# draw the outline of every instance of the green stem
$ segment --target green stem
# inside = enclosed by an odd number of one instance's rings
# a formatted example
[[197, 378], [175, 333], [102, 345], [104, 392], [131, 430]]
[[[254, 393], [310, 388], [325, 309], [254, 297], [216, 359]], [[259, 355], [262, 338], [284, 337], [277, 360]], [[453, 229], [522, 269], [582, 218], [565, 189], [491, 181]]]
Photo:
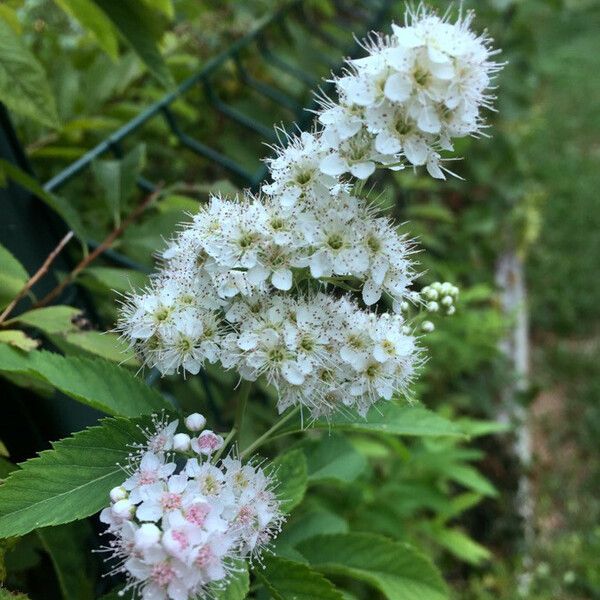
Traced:
[[240, 384], [236, 398], [235, 420], [234, 425], [234, 429], [237, 430], [238, 439], [238, 443], [242, 435], [243, 422], [251, 387], [253, 382], [244, 380]]
[[244, 458], [266, 442], [271, 438], [272, 434], [279, 430], [283, 425], [300, 412], [302, 406], [298, 405], [292, 409], [284, 416], [279, 420], [268, 430], [258, 438], [240, 454], [240, 458]]

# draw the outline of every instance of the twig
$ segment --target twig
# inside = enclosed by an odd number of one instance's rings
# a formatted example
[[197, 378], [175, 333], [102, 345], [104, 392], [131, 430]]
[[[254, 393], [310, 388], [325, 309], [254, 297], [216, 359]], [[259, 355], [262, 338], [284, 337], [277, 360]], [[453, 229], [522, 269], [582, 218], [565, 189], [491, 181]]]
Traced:
[[36, 272], [26, 283], [16, 296], [0, 315], [0, 324], [4, 322], [18, 303], [47, 271], [54, 260], [74, 235], [73, 231], [69, 231], [61, 240], [54, 250], [50, 253], [41, 266]]
[[127, 217], [121, 224], [110, 233], [96, 249], [83, 258], [69, 274], [52, 290], [40, 300], [33, 305], [36, 308], [44, 306], [60, 295], [65, 288], [76, 279], [80, 272], [89, 266], [89, 264], [104, 252], [109, 249], [112, 244], [125, 230], [134, 221], [143, 213], [150, 203], [156, 199], [161, 192], [161, 185], [151, 193], [147, 195], [144, 199]]

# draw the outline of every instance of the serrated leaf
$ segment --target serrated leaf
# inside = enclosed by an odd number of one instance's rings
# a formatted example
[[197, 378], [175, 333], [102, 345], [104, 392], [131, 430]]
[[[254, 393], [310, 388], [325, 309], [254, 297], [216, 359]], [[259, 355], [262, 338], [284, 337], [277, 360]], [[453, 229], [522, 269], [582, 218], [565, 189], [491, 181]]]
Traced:
[[277, 458], [268, 465], [267, 469], [267, 473], [272, 474], [277, 480], [278, 484], [276, 491], [278, 497], [281, 503], [281, 508], [284, 513], [288, 513], [301, 502], [306, 491], [307, 483], [307, 467], [305, 455], [302, 450], [296, 449], [288, 452]]
[[145, 438], [139, 428], [139, 424], [147, 424], [147, 419], [108, 418], [101, 421], [101, 425], [92, 427], [54, 443], [52, 449], [41, 452], [39, 456], [20, 464], [20, 469], [13, 472], [0, 487], [0, 538], [23, 535], [40, 527], [63, 524], [92, 515], [108, 504], [108, 493], [112, 488], [122, 483], [125, 476], [121, 466], [127, 463], [127, 457], [131, 450], [131, 444], [144, 442]]
[[92, 0], [54, 0], [57, 5], [64, 11], [78, 21], [83, 27], [93, 35], [103, 50], [115, 61], [118, 57], [118, 39], [117, 32], [114, 28], [111, 22]]
[[[67, 344], [75, 347], [86, 352], [103, 358], [108, 361], [129, 366], [139, 366], [139, 362], [126, 342], [117, 334], [110, 332], [86, 331], [78, 331], [65, 334], [61, 339]], [[58, 344], [66, 354], [70, 354], [67, 348], [63, 348], [60, 342]], [[57, 341], [56, 336], [52, 340]]]
[[269, 557], [264, 560], [265, 568], [256, 570], [257, 575], [275, 600], [344, 600], [341, 592], [334, 587], [332, 583], [319, 573], [313, 570], [305, 564], [277, 557]]
[[247, 562], [244, 560], [236, 560], [231, 566], [231, 575], [228, 579], [224, 587], [218, 586], [214, 586], [211, 590], [210, 596], [211, 600], [244, 600], [249, 592], [250, 581]]
[[385, 595], [390, 600], [447, 600], [448, 594], [444, 581], [435, 567], [427, 558], [408, 544], [392, 541], [382, 536], [365, 533], [349, 533], [317, 536], [300, 543], [297, 548], [312, 566], [326, 573], [351, 577], [368, 583]]
[[130, 374], [127, 370], [101, 359], [91, 359], [75, 357], [67, 357], [44, 351], [36, 351], [25, 354], [5, 345], [0, 345], [0, 372], [17, 373], [34, 377], [52, 385], [62, 392], [78, 401], [109, 414], [133, 417], [159, 410], [173, 408], [162, 395], [139, 379]]
[[29, 352], [35, 349], [39, 346], [39, 341], [33, 339], [29, 337], [21, 330], [0, 330], [0, 344], [7, 344], [26, 352]]
[[93, 600], [95, 596], [88, 562], [87, 543], [92, 534], [88, 522], [83, 521], [39, 529], [37, 533], [45, 550], [50, 556], [64, 600]]
[[163, 86], [171, 88], [173, 81], [156, 43], [162, 33], [162, 28], [158, 19], [144, 4], [133, 0], [95, 0], [96, 4], [100, 7], [117, 28], [123, 37], [150, 71]]
[[77, 329], [73, 322], [74, 318], [81, 314], [81, 310], [73, 307], [60, 305], [36, 309], [28, 311], [10, 320], [10, 323], [19, 323], [23, 325], [29, 326], [48, 334], [54, 334], [72, 331]]
[[474, 437], [483, 436], [498, 433], [504, 433], [510, 431], [512, 427], [510, 424], [493, 421], [479, 420], [467, 418], [461, 418], [456, 421], [456, 423], [467, 436]]
[[320, 440], [307, 442], [304, 446], [308, 469], [308, 482], [315, 482], [327, 480], [337, 480], [345, 482], [354, 481], [366, 468], [367, 462], [364, 456], [358, 452], [344, 436], [334, 434], [330, 435], [326, 434]]
[[[383, 433], [407, 436], [440, 436], [465, 437], [458, 426], [440, 415], [422, 407], [401, 406], [393, 402], [380, 402], [370, 410], [365, 418], [357, 414], [338, 414], [331, 417], [327, 420], [317, 420], [310, 425], [309, 429], [342, 430], [375, 433]], [[282, 431], [303, 431], [300, 422]]]
[[50, 208], [60, 216], [80, 240], [84, 241], [86, 237], [84, 228], [78, 213], [64, 198], [55, 195], [44, 190], [42, 186], [32, 177], [14, 165], [0, 158], [0, 169], [3, 169], [7, 177], [27, 190], [42, 201]]
[[48, 127], [57, 128], [59, 124], [55, 100], [53, 95], [43, 67], [25, 45], [20, 37], [5, 19], [5, 15], [0, 12], [0, 99], [10, 110], [40, 122]]

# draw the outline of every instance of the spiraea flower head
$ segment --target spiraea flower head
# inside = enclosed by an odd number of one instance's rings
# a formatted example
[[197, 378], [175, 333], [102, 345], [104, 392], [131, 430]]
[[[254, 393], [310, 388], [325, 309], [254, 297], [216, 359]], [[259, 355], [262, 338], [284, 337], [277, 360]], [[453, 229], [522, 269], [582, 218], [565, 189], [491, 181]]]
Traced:
[[[193, 449], [194, 457], [187, 451], [179, 452], [172, 440], [177, 438], [177, 421], [166, 423], [158, 418], [154, 431], [150, 430], [147, 445], [136, 446], [126, 470], [128, 476], [121, 486], [111, 490], [109, 506], [102, 511], [99, 519], [109, 527], [107, 531], [112, 537], [108, 550], [117, 562], [113, 572], [125, 573], [127, 583], [122, 593], [132, 592], [143, 600], [181, 600], [211, 598], [215, 589], [225, 585], [237, 559], [257, 559], [280, 530], [283, 519], [275, 489], [276, 481], [262, 466], [251, 461], [244, 463], [231, 455], [214, 465], [203, 457], [213, 454], [204, 451], [202, 444]], [[204, 430], [197, 439], [220, 438], [215, 433]], [[197, 422], [200, 415], [194, 415], [190, 422]], [[155, 440], [166, 440], [159, 448]]]

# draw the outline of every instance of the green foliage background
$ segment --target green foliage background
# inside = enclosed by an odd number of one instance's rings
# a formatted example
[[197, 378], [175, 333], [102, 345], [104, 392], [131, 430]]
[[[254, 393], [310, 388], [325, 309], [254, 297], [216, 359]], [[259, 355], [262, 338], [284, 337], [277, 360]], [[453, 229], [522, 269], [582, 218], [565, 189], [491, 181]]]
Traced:
[[[281, 462], [291, 514], [264, 573], [237, 581], [229, 598], [266, 597], [434, 599], [448, 597], [552, 600], [600, 597], [597, 558], [600, 548], [597, 443], [600, 420], [597, 328], [600, 286], [594, 272], [600, 258], [597, 200], [600, 128], [598, 72], [600, 11], [593, 1], [491, 0], [477, 4], [477, 27], [489, 27], [509, 62], [499, 81], [499, 102], [490, 139], [463, 141], [457, 151], [466, 158], [456, 168], [465, 179], [439, 183], [405, 172], [378, 182], [382, 206], [391, 210], [424, 248], [422, 284], [445, 278], [461, 285], [462, 298], [457, 317], [441, 322], [427, 341], [431, 357], [417, 386], [416, 399], [432, 410], [386, 407], [370, 424], [277, 439], [262, 451]], [[26, 49], [27, 80], [38, 96], [37, 105], [7, 103], [38, 179], [46, 181], [232, 43], [280, 3], [256, 0], [201, 3], [191, 0], [123, 2], [120, 9], [108, 0], [93, 4], [104, 13], [75, 12], [87, 1], [9, 0], [0, 6], [0, 58], [17, 43]], [[74, 306], [13, 319], [10, 337], [0, 338], [0, 370], [11, 399], [33, 391], [36, 397], [18, 415], [34, 422], [28, 449], [10, 445], [12, 423], [0, 432], [11, 454], [0, 458], [0, 479], [15, 467], [11, 464], [47, 447], [49, 441], [83, 426], [63, 416], [73, 410], [73, 400], [117, 417], [56, 446], [57, 470], [48, 476], [54, 486], [69, 481], [70, 453], [93, 447], [95, 435], [116, 443], [103, 459], [107, 471], [121, 452], [118, 439], [131, 425], [125, 420], [174, 400], [184, 412], [200, 408], [217, 427], [224, 428], [233, 420], [233, 375], [208, 368], [205, 385], [198, 379], [164, 378], [153, 392], [133, 377], [138, 366], [133, 357], [119, 369], [113, 364], [123, 359], [116, 336], [99, 334], [115, 322], [115, 292], [143, 286], [146, 275], [100, 259], [76, 278], [77, 296], [60, 299]], [[165, 182], [166, 192], [112, 246], [148, 270], [164, 237], [212, 191], [232, 192], [240, 185], [219, 168], [184, 151], [162, 121], [152, 121], [128, 141], [123, 159], [104, 158], [46, 202], [83, 229], [87, 239], [100, 240], [140, 202], [134, 179], [140, 173]], [[536, 544], [524, 549], [514, 502], [519, 469], [510, 450], [511, 437], [494, 424], [501, 388], [511, 376], [497, 346], [511, 323], [500, 311], [493, 275], [497, 256], [510, 244], [526, 257], [534, 347], [533, 387], [523, 400], [537, 407], [536, 388], [561, 389], [564, 412], [533, 422], [549, 455], [560, 455], [565, 444], [574, 449], [570, 461], [533, 464]], [[27, 519], [16, 520], [10, 511], [37, 510], [30, 498], [53, 491], [41, 478], [39, 488], [0, 494], [0, 531], [7, 539], [0, 542], [0, 583], [36, 598], [92, 598], [108, 592], [114, 582], [99, 578], [104, 566], [87, 549], [99, 546], [95, 520], [67, 521], [93, 514], [102, 504], [101, 487], [75, 499], [80, 511], [61, 521], [59, 512], [36, 513], [39, 525], [65, 524], [33, 531]], [[186, 130], [254, 170], [266, 151], [259, 136], [240, 138], [239, 129], [214, 115], [200, 91], [192, 91], [172, 107]], [[222, 98], [265, 124], [290, 121], [290, 112], [257, 100], [241, 85], [229, 63], [215, 84]], [[244, 447], [264, 431], [275, 417], [269, 389], [255, 388], [241, 443]], [[6, 304], [27, 278], [18, 262], [1, 254], [0, 299]], [[287, 56], [289, 38], [277, 38], [279, 52], [322, 77], [328, 70], [308, 51]], [[309, 0], [305, 14], [327, 24], [336, 7], [328, 0]], [[258, 77], [275, 83], [276, 75], [252, 55], [248, 61]], [[43, 478], [46, 453], [13, 478], [27, 478], [27, 469]], [[289, 87], [305, 106], [311, 98], [304, 88], [284, 79]], [[50, 433], [34, 421], [43, 413], [58, 427]], [[67, 248], [71, 263], [79, 260], [81, 251], [74, 243]], [[52, 353], [23, 349], [33, 339]], [[340, 51], [320, 47], [335, 62]], [[428, 560], [439, 566], [450, 592]], [[303, 47], [294, 26], [287, 34]], [[87, 385], [79, 386], [78, 374], [85, 370]], [[84, 309], [87, 321], [72, 319]], [[393, 429], [383, 434], [377, 420]], [[560, 513], [558, 526], [545, 526]]]

